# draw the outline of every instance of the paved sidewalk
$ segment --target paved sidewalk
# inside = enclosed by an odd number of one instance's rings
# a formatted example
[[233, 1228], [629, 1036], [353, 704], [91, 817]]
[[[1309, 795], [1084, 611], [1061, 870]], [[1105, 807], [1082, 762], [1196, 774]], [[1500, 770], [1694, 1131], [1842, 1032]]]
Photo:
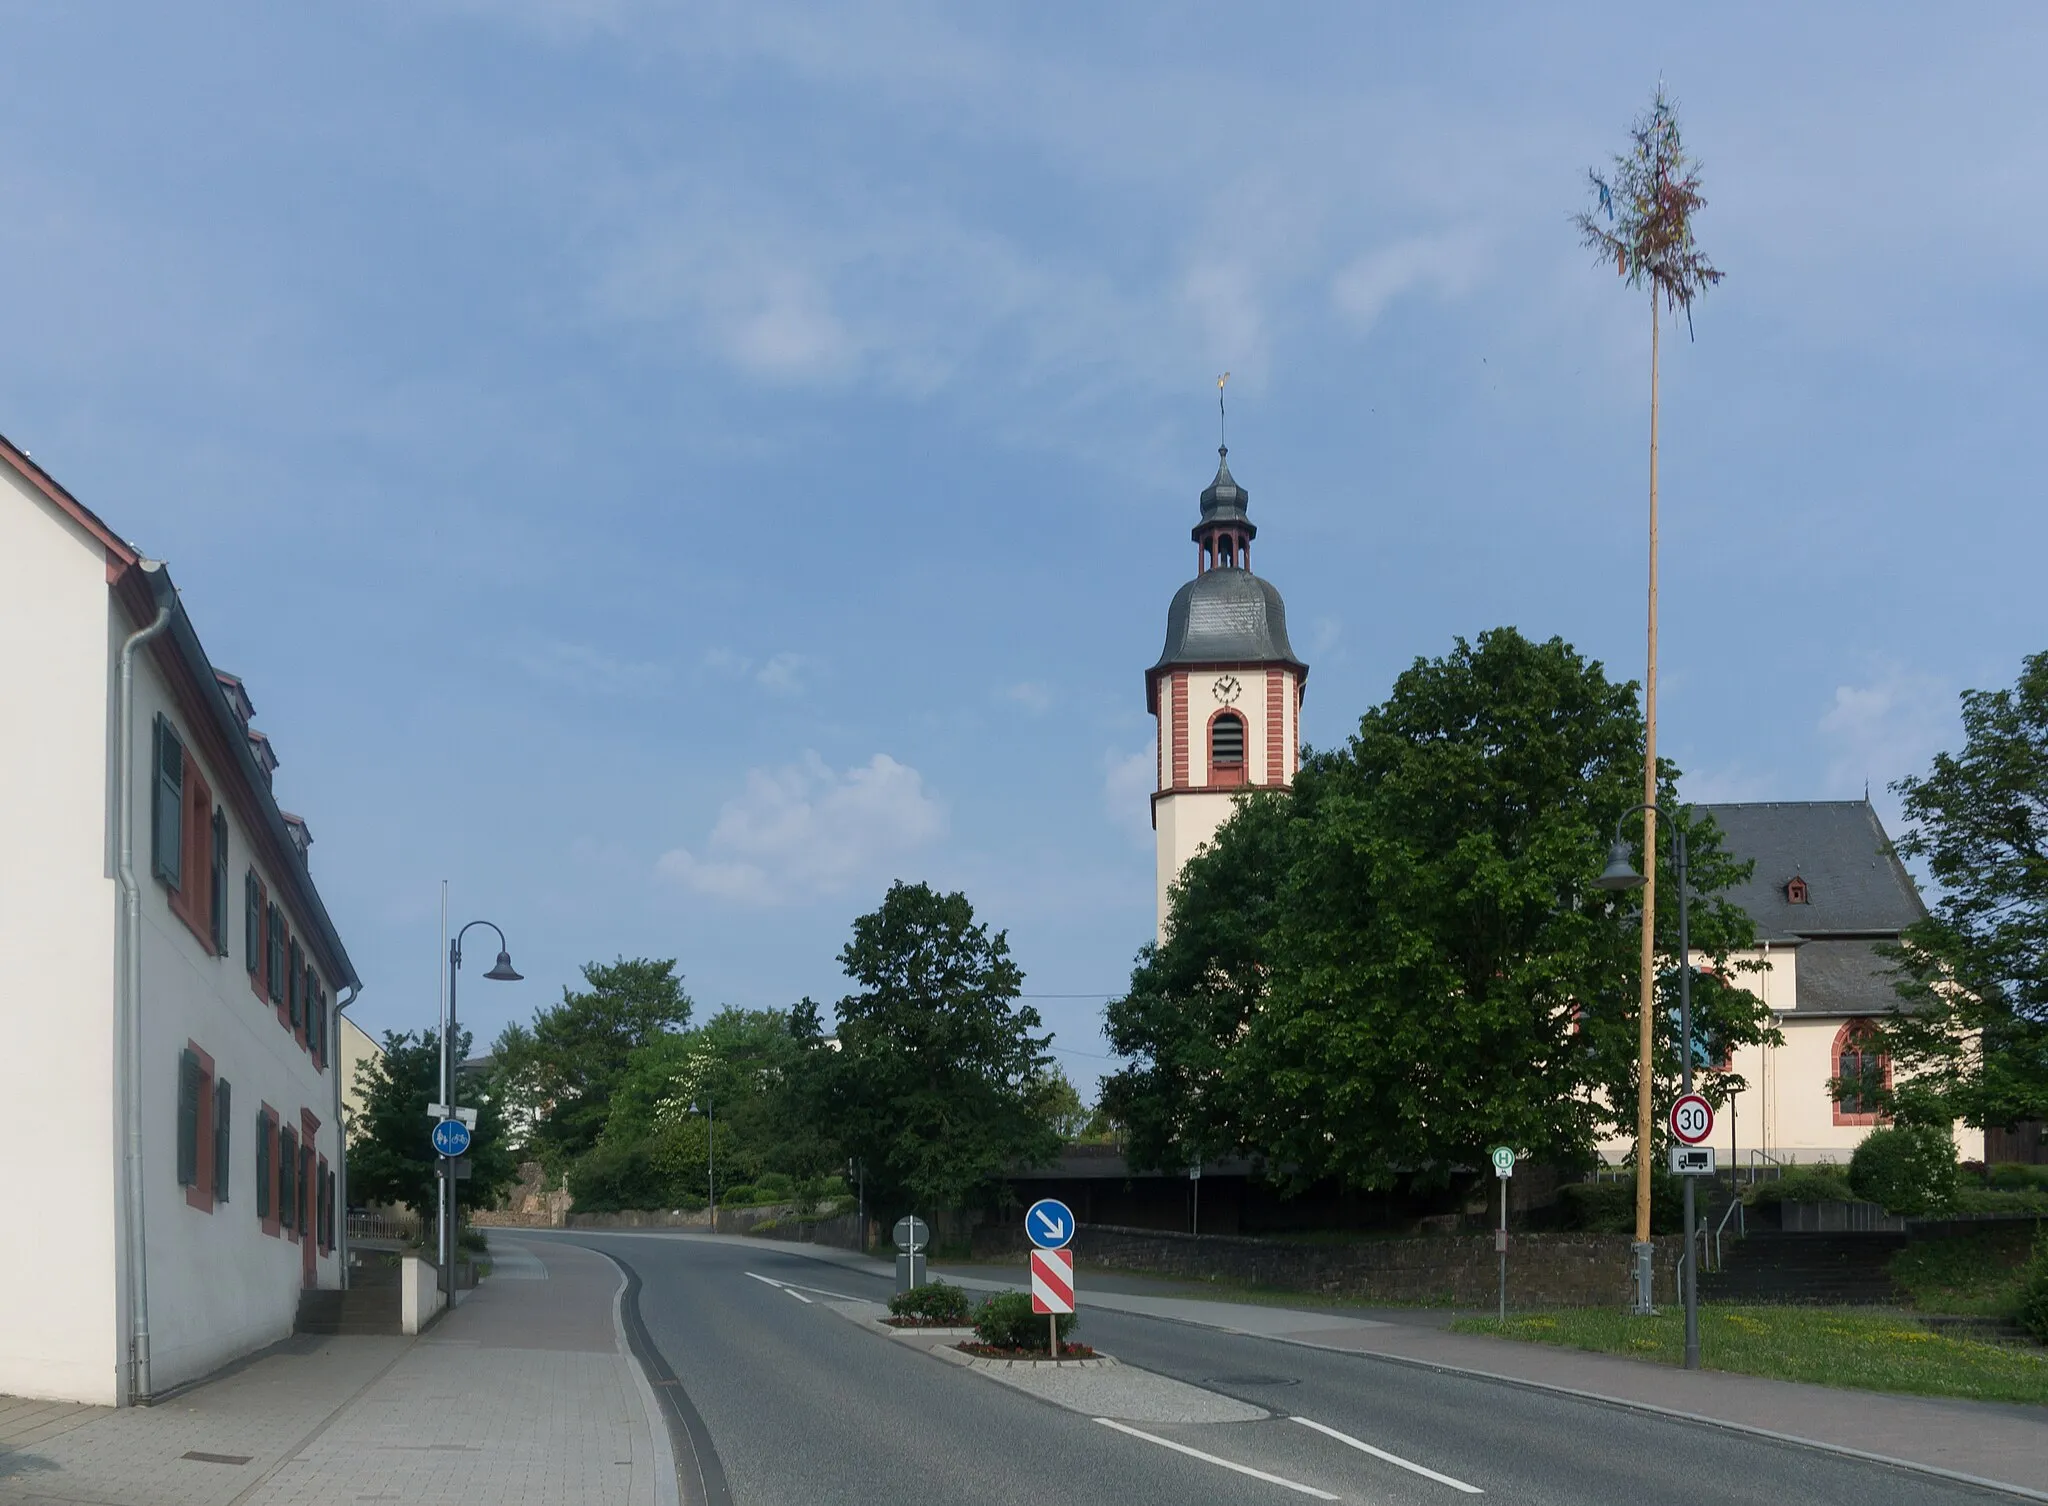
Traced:
[[420, 1338], [298, 1336], [161, 1405], [127, 1410], [70, 1409], [36, 1420], [32, 1404], [0, 1399], [0, 1502], [158, 1506], [355, 1506], [360, 1502], [521, 1506], [677, 1506], [677, 1476], [665, 1426], [620, 1330], [615, 1305], [624, 1280], [610, 1260], [580, 1248], [524, 1241], [494, 1230], [495, 1274]]
[[[1323, 1348], [1353, 1352], [1556, 1390], [2011, 1486], [2048, 1500], [2048, 1408], [1914, 1397], [1780, 1381], [1710, 1370], [1688, 1372], [1666, 1365], [1551, 1346], [1445, 1332], [1446, 1315], [1393, 1313], [1370, 1317], [1326, 1309], [1300, 1309], [1091, 1288], [1082, 1270], [1080, 1304]], [[846, 1250], [733, 1236], [652, 1236], [706, 1239], [808, 1257], [823, 1263], [893, 1276], [893, 1266]], [[973, 1291], [1023, 1286], [1026, 1279], [1021, 1264], [1015, 1280], [991, 1280], [989, 1267], [937, 1273]]]

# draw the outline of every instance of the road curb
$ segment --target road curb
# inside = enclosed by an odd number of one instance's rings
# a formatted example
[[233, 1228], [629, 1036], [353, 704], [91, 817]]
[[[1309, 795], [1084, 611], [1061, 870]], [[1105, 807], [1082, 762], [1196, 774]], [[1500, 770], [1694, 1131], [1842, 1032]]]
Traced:
[[[584, 1244], [583, 1248], [610, 1260], [624, 1277], [624, 1284], [615, 1298], [615, 1310], [628, 1344], [628, 1353], [652, 1395], [669, 1403], [661, 1411], [670, 1443], [687, 1449], [695, 1464], [699, 1488], [690, 1506], [732, 1506], [732, 1498], [722, 1465], [703, 1420], [649, 1335], [637, 1304], [642, 1282], [631, 1264], [603, 1250]], [[680, 1471], [671, 1471], [680, 1489]]]
[[633, 1348], [624, 1319], [624, 1301], [631, 1283], [623, 1267], [613, 1261], [620, 1280], [613, 1297], [612, 1312], [617, 1345], [632, 1374], [648, 1427], [654, 1456], [654, 1506], [680, 1506], [680, 1479], [666, 1417], [662, 1413], [645, 1368]]

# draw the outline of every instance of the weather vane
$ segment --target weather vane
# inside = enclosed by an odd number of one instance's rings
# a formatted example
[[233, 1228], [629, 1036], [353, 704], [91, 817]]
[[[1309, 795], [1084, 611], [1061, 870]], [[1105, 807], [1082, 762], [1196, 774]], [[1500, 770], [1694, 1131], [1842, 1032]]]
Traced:
[[1231, 374], [1227, 371], [1217, 378], [1219, 412], [1219, 452], [1227, 452], [1227, 436], [1224, 391]]

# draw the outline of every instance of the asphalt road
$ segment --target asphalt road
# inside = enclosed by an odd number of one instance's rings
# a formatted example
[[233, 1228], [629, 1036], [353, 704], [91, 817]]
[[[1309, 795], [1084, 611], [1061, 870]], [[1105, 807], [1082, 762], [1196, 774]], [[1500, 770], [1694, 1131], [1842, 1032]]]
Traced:
[[[1205, 1424], [1137, 1422], [1126, 1432], [962, 1369], [850, 1321], [832, 1296], [884, 1301], [886, 1280], [777, 1251], [676, 1238], [576, 1234], [573, 1240], [617, 1257], [637, 1276], [644, 1327], [717, 1460], [708, 1472], [736, 1506], [1038, 1505], [1121, 1506], [1302, 1502], [1316, 1497], [1403, 1506], [1483, 1499], [1546, 1506], [1789, 1506], [1975, 1506], [2012, 1497], [1793, 1445], [1390, 1362], [1101, 1310], [1084, 1313], [1085, 1340], [1124, 1362], [1272, 1411], [1268, 1420]], [[698, 1483], [686, 1462], [686, 1503]]]

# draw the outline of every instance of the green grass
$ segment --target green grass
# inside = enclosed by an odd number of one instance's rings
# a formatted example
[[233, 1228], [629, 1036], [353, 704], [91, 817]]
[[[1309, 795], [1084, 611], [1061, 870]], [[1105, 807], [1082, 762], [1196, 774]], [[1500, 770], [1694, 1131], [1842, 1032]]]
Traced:
[[[1936, 1336], [1903, 1315], [1879, 1310], [1701, 1306], [1701, 1361], [1710, 1369], [1847, 1388], [2030, 1404], [2048, 1404], [2048, 1357], [2039, 1352]], [[1565, 1309], [1511, 1316], [1505, 1325], [1494, 1319], [1458, 1319], [1452, 1330], [1545, 1343], [1674, 1364], [1682, 1361], [1683, 1316], [1674, 1306], [1643, 1319], [1610, 1309]]]
[[1908, 1295], [1915, 1310], [1941, 1314], [2006, 1317], [2018, 1312], [2025, 1265], [2035, 1232], [2034, 1224], [2012, 1223], [1954, 1235], [1915, 1240], [1893, 1258], [1888, 1270], [1895, 1284]]

